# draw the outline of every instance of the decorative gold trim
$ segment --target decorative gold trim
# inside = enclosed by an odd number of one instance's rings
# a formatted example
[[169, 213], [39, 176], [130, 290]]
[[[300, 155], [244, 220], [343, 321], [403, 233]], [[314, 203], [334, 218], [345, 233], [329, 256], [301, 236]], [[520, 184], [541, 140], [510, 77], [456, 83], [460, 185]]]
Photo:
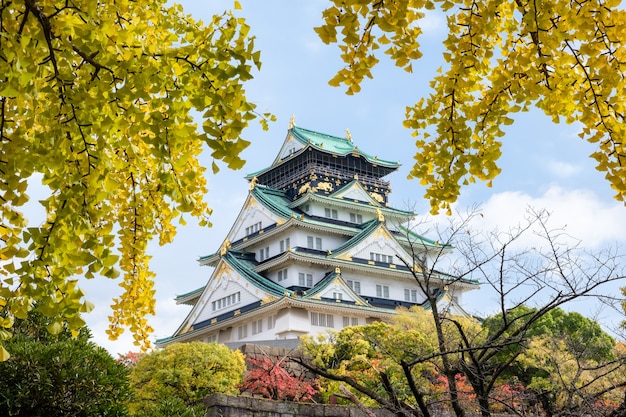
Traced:
[[227, 237], [224, 241], [222, 246], [220, 250], [220, 255], [223, 256], [227, 253], [228, 249], [231, 247], [231, 243], [229, 239]]
[[258, 181], [258, 179], [255, 175], [251, 180], [250, 183], [249, 190], [254, 190]]

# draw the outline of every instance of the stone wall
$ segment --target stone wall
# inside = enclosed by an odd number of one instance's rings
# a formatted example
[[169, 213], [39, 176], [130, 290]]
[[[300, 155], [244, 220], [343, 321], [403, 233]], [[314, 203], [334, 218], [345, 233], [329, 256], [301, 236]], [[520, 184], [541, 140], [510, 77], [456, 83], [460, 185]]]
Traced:
[[[299, 416], [306, 417], [367, 417], [364, 412], [355, 407], [334, 405], [311, 404], [277, 401], [241, 396], [230, 396], [223, 394], [213, 394], [203, 400], [207, 410], [206, 417], [295, 417]], [[393, 414], [385, 410], [379, 409], [369, 409], [378, 417], [393, 417]]]

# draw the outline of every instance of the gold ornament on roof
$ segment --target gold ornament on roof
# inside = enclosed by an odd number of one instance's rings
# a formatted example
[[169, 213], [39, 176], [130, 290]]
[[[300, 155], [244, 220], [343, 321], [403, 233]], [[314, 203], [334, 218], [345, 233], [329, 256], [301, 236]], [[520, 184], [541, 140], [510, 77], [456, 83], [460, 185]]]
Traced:
[[228, 250], [231, 246], [231, 243], [229, 239], [227, 238], [226, 238], [220, 250], [220, 255], [223, 256], [225, 255]]
[[380, 222], [384, 222], [384, 216], [382, 212], [378, 207], [376, 210], [376, 211], [379, 223]]
[[255, 188], [258, 181], [258, 178], [255, 176], [251, 179], [249, 189], [252, 190]]
[[346, 128], [345, 130], [346, 134], [346, 137], [350, 142], [352, 139], [350, 130]]
[[295, 116], [293, 113], [290, 119], [288, 128], [291, 129], [295, 127]]

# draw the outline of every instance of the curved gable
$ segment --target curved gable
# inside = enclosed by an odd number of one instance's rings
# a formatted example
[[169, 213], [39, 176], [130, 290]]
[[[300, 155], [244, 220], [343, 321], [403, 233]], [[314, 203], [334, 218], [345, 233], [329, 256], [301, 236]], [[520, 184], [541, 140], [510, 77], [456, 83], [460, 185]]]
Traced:
[[366, 259], [373, 263], [380, 262], [390, 264], [404, 264], [403, 260], [410, 265], [412, 257], [396, 239], [394, 235], [390, 232], [382, 221], [377, 220], [373, 220], [363, 231], [355, 236], [339, 248], [335, 249], [332, 257], [343, 260], [350, 260], [354, 258]]
[[356, 179], [354, 180], [335, 192], [329, 195], [329, 197], [337, 198], [359, 202], [366, 203], [375, 206], [381, 206], [381, 201], [371, 194], [366, 191]]

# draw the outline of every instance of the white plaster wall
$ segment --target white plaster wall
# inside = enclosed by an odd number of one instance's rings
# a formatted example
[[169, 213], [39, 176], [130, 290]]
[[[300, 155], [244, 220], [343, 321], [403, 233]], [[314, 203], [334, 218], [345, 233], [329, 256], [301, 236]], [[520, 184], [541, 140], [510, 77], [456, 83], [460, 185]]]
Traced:
[[236, 241], [247, 236], [246, 232], [246, 228], [255, 224], [261, 222], [261, 228], [265, 228], [275, 223], [276, 221], [273, 215], [269, 213], [266, 209], [262, 207], [259, 203], [254, 202], [251, 206], [243, 212], [237, 228], [233, 230], [233, 234], [230, 239], [232, 241]]
[[284, 309], [277, 313], [276, 318], [277, 316], [275, 331], [279, 338], [283, 338], [286, 337], [286, 332], [309, 332], [310, 326], [310, 321], [306, 310], [297, 308], [290, 308], [288, 309]]
[[[209, 283], [210, 295], [197, 314], [195, 318], [192, 317], [192, 323], [198, 323], [228, 312], [236, 310], [242, 307], [255, 302], [264, 297], [265, 293], [253, 285], [242, 279], [237, 276], [231, 281], [221, 280], [222, 284], [215, 284], [216, 279]], [[223, 298], [236, 292], [240, 292], [240, 301], [223, 308], [217, 309], [213, 312], [212, 303], [214, 301]]]
[[296, 140], [290, 135], [286, 140], [281, 149], [279, 155], [279, 159], [283, 159], [303, 148], [303, 144]]
[[367, 201], [371, 200], [371, 197], [363, 190], [356, 186], [354, 186], [342, 193], [342, 194], [345, 199], [355, 199], [361, 201]]

